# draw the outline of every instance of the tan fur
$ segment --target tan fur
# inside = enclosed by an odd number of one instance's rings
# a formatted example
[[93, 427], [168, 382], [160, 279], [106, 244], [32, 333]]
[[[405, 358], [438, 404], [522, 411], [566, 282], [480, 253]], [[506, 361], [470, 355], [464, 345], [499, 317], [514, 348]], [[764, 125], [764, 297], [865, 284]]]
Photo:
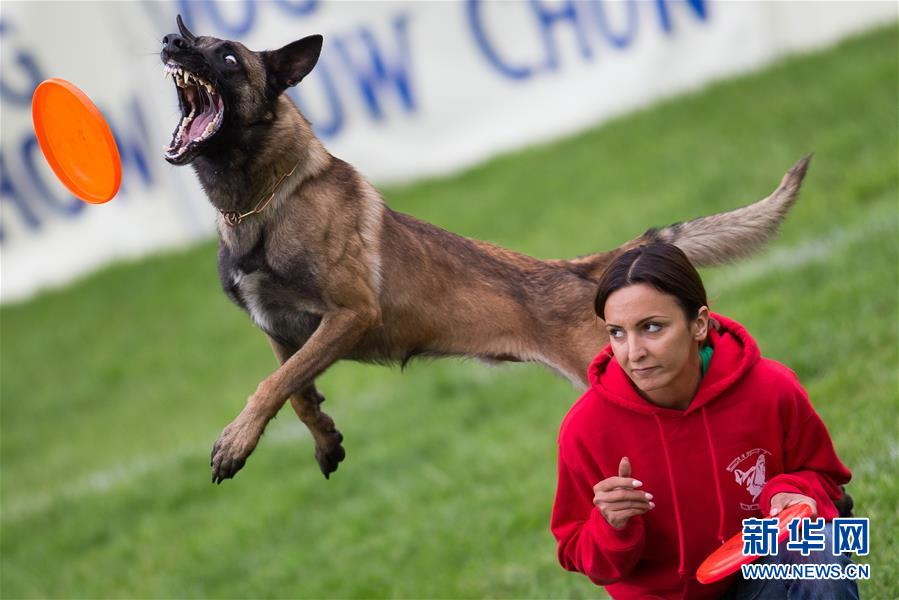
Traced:
[[[201, 70], [228, 92], [228, 126], [203, 147], [194, 147], [180, 162], [191, 161], [212, 204], [222, 212], [246, 213], [274, 194], [264, 209], [233, 226], [220, 217], [218, 264], [223, 290], [266, 333], [281, 366], [260, 383], [237, 418], [225, 428], [212, 450], [213, 482], [233, 477], [254, 449], [268, 423], [288, 400], [314, 437], [316, 458], [326, 478], [344, 457], [342, 437], [320, 406], [323, 399], [314, 380], [336, 361], [344, 359], [403, 364], [417, 356], [468, 356], [491, 362], [539, 362], [583, 389], [589, 362], [607, 342], [606, 331], [593, 309], [598, 279], [613, 258], [628, 248], [659, 240], [678, 244], [697, 265], [719, 264], [749, 255], [771, 239], [796, 197], [809, 161], [806, 157], [788, 172], [773, 195], [744, 208], [650, 231], [613, 250], [569, 260], [540, 260], [485, 242], [465, 238], [390, 209], [376, 190], [353, 167], [327, 153], [298, 109], [281, 91], [300, 80], [314, 65], [321, 47], [321, 36], [309, 36], [274, 52], [254, 53], [238, 43], [191, 35], [178, 17], [184, 43], [166, 45], [161, 58]], [[241, 73], [215, 66], [222, 43], [240, 56]]]
[[[414, 356], [472, 356], [488, 361], [538, 362], [582, 388], [586, 386], [586, 366], [608, 340], [602, 323], [592, 310], [596, 281], [612, 258], [624, 249], [659, 239], [679, 244], [698, 264], [716, 264], [746, 255], [771, 237], [794, 199], [808, 161], [799, 162], [772, 196], [748, 207], [649, 232], [618, 249], [569, 261], [543, 261], [486, 243], [463, 238], [389, 209], [375, 190], [342, 162], [340, 168], [349, 171], [344, 181], [328, 178], [336, 162], [296, 185], [292, 197], [284, 198], [271, 212], [235, 229], [267, 230], [271, 243], [265, 252], [274, 269], [306, 252], [322, 292], [317, 302], [299, 292], [289, 298], [296, 310], [321, 316], [321, 323], [304, 343], [285, 344], [283, 366], [261, 383], [240, 416], [227, 428], [217, 444], [213, 462], [217, 472], [233, 475], [255, 446], [265, 426], [287, 398], [312, 432], [319, 465], [327, 477], [343, 458], [342, 437], [319, 407], [322, 397], [314, 387], [314, 379], [338, 359], [385, 362], [406, 361]], [[270, 334], [291, 338], [269, 321], [256, 318], [258, 308], [249, 302], [254, 321]], [[235, 233], [225, 229], [223, 239]]]

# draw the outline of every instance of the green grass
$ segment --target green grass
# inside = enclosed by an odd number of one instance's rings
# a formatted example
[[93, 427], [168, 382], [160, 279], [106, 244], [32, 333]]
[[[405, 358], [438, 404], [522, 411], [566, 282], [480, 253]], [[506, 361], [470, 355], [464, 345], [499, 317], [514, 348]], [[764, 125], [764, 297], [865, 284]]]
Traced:
[[[340, 363], [320, 380], [327, 407], [346, 436], [347, 460], [327, 482], [313, 461], [311, 440], [288, 407], [274, 423], [239, 477], [218, 487], [209, 483], [208, 453], [213, 441], [275, 364], [265, 339], [219, 290], [212, 242], [186, 251], [110, 268], [67, 288], [0, 310], [2, 333], [0, 597], [595, 597], [601, 590], [557, 565], [548, 523], [555, 482], [555, 438], [559, 422], [578, 394], [537, 366], [488, 367], [464, 361], [416, 362], [403, 373], [395, 369]], [[897, 168], [897, 29], [893, 27], [858, 37], [826, 52], [784, 60], [766, 71], [718, 84], [623, 118], [569, 139], [502, 157], [454, 177], [385, 190], [390, 205], [462, 234], [490, 240], [542, 257], [565, 257], [613, 247], [648, 228], [746, 204], [769, 193], [792, 162], [811, 150], [816, 154], [799, 202], [770, 250], [747, 262], [704, 272], [715, 309], [745, 323], [767, 355], [795, 368], [829, 427], [840, 455], [855, 473], [851, 488], [860, 514], [872, 518], [872, 580], [861, 585], [867, 598], [894, 597], [899, 587], [897, 308], [897, 195], [899, 187]]]

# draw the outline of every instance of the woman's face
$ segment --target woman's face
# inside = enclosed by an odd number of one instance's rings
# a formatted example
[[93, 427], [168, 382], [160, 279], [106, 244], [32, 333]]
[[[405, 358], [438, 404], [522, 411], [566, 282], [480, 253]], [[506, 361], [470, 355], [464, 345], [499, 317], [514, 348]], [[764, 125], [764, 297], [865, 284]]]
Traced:
[[619, 289], [608, 296], [605, 306], [605, 321], [615, 359], [638, 388], [651, 400], [661, 405], [687, 407], [700, 381], [699, 342], [706, 338], [709, 317], [708, 309], [702, 306], [695, 321], [688, 322], [681, 307], [674, 296], [661, 292], [644, 282]]

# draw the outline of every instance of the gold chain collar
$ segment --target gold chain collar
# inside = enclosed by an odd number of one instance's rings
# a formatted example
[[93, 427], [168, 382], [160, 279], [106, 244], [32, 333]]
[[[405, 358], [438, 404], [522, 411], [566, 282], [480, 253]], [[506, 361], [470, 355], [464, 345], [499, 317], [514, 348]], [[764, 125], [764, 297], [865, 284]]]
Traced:
[[253, 214], [260, 213], [265, 209], [274, 197], [277, 190], [281, 183], [294, 172], [299, 165], [299, 161], [289, 172], [282, 176], [280, 180], [275, 185], [271, 193], [267, 199], [260, 203], [252, 210], [242, 214], [237, 211], [220, 211], [226, 224], [231, 227], [235, 227], [247, 217]]

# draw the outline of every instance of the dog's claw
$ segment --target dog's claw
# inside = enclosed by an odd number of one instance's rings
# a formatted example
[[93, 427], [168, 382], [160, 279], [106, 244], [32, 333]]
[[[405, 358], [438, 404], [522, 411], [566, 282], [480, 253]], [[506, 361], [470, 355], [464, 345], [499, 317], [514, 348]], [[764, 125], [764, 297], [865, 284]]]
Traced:
[[231, 424], [224, 430], [219, 438], [215, 443], [212, 450], [210, 463], [212, 474], [212, 483], [219, 484], [226, 479], [232, 479], [240, 469], [244, 466], [249, 455], [255, 447], [255, 443], [258, 439], [258, 435], [254, 436], [249, 435], [238, 426]]
[[245, 459], [225, 459], [213, 465], [212, 470], [213, 483], [219, 484], [226, 479], [230, 479], [234, 477], [239, 470], [245, 465]]
[[322, 473], [326, 479], [330, 479], [330, 474], [337, 470], [339, 463], [343, 461], [346, 455], [345, 450], [341, 444], [343, 439], [342, 433], [335, 429], [328, 433], [328, 438], [323, 446], [317, 445], [315, 451], [315, 457]]

